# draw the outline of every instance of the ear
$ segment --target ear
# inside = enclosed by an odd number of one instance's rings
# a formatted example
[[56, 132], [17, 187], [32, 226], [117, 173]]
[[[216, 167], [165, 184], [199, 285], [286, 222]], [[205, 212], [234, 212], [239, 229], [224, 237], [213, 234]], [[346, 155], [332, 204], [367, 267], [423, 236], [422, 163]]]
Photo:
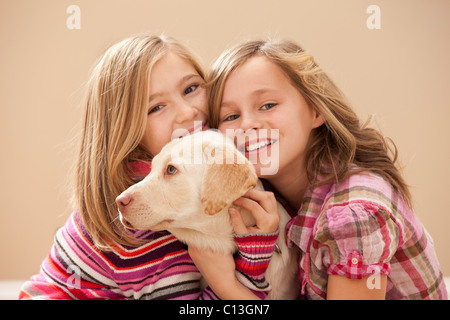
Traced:
[[319, 112], [315, 111], [315, 116], [313, 120], [312, 130], [313, 129], [320, 127], [325, 121], [323, 117]]
[[[234, 146], [216, 145], [209, 144], [209, 146], [203, 146], [204, 154], [207, 153], [208, 162], [204, 171], [201, 189], [201, 200], [203, 211], [209, 215], [213, 215], [219, 212], [228, 205], [243, 195], [249, 190], [255, 187], [257, 182], [257, 176], [253, 166]], [[211, 161], [211, 157], [214, 157], [216, 161]], [[223, 161], [217, 161], [220, 157]]]

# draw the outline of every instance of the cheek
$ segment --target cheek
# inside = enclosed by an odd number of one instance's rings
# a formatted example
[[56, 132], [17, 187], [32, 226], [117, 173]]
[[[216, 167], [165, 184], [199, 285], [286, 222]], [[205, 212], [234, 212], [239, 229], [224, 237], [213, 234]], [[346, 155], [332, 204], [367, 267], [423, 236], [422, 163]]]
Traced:
[[207, 114], [208, 110], [207, 96], [207, 92], [205, 89], [201, 88], [202, 91], [198, 93], [196, 97], [195, 98], [195, 104], [198, 109], [199, 110], [204, 113]]
[[279, 121], [283, 123], [281, 123], [280, 128], [288, 128], [287, 132], [291, 131], [294, 132], [297, 137], [302, 140], [307, 140], [313, 128], [314, 118], [315, 120], [315, 114], [311, 108], [304, 103], [297, 103], [292, 105], [296, 106], [292, 108], [289, 115], [284, 117]]
[[152, 156], [156, 156], [167, 143], [170, 142], [171, 134], [170, 129], [161, 125], [161, 124], [156, 121], [148, 121], [144, 135], [140, 143], [140, 145], [144, 147]]
[[304, 140], [308, 140], [314, 127], [314, 123], [315, 117], [313, 113], [309, 110], [305, 110], [300, 116], [300, 125], [299, 129], [301, 133], [303, 141]]
[[301, 112], [297, 111], [292, 113], [289, 117], [283, 117], [282, 119], [278, 119], [278, 123], [280, 130], [280, 161], [284, 161], [292, 158], [301, 157], [306, 151], [312, 130], [312, 115], [308, 112]]
[[226, 135], [228, 137], [232, 139], [234, 139], [235, 134], [235, 130], [232, 128], [233, 127], [226, 124], [228, 123], [223, 123], [218, 126], [218, 130], [222, 133]]

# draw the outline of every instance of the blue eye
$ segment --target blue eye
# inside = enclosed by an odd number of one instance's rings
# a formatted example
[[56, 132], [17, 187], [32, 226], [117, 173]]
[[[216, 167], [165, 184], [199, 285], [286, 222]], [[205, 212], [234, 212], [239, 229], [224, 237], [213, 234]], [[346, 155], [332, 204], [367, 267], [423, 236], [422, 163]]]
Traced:
[[237, 119], [238, 117], [239, 119], [239, 115], [235, 114], [236, 115], [231, 115], [225, 118], [224, 121], [232, 121]]
[[198, 85], [193, 85], [189, 86], [184, 92], [184, 95], [186, 95], [194, 91], [198, 88]]
[[264, 105], [261, 108], [261, 110], [269, 110], [276, 106], [276, 103], [268, 103]]
[[162, 105], [156, 105], [156, 106], [150, 109], [148, 113], [149, 114], [156, 112], [160, 110], [165, 106]]

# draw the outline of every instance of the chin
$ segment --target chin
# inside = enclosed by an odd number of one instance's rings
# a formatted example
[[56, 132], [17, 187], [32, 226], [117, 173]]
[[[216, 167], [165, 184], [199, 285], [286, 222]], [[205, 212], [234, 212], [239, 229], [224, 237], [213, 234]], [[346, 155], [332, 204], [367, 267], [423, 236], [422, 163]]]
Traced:
[[271, 162], [267, 163], [269, 164], [264, 164], [258, 163], [254, 165], [255, 170], [258, 177], [259, 178], [270, 179], [268, 178], [272, 177], [278, 173], [279, 169], [279, 163], [278, 161], [275, 161]]

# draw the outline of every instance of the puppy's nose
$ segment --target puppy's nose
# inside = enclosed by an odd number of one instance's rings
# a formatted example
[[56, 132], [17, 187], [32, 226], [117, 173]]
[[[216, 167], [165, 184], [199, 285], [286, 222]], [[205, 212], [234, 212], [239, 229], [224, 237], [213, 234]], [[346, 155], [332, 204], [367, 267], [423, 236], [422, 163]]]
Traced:
[[126, 210], [132, 202], [133, 201], [133, 197], [129, 194], [125, 193], [123, 193], [116, 198], [116, 202], [121, 213], [125, 213]]

